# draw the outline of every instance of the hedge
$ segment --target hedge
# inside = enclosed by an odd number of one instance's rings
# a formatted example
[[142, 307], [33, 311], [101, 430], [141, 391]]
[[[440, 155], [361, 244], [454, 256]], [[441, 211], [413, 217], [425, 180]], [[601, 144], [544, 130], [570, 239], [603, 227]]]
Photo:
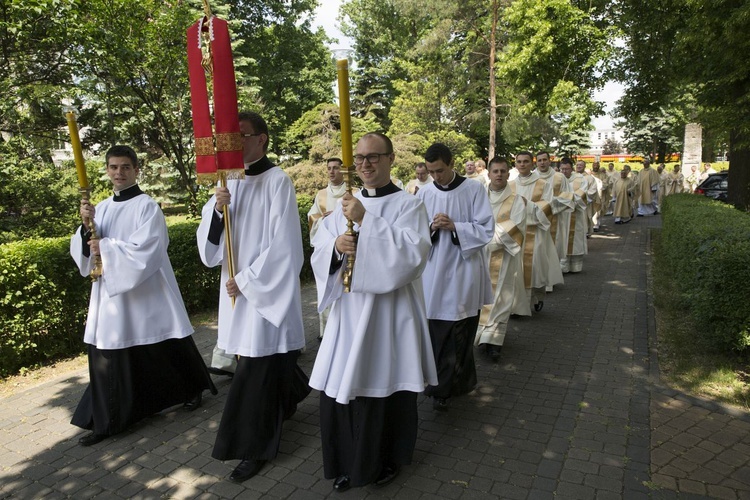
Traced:
[[750, 215], [725, 204], [690, 194], [680, 194], [665, 197], [663, 205], [663, 223], [660, 258], [677, 286], [680, 304], [691, 318], [701, 336], [695, 340], [708, 350], [724, 352], [747, 352], [750, 347], [750, 308], [747, 301], [750, 296]]
[[[32, 239], [0, 245], [0, 376], [12, 375], [22, 369], [83, 352], [85, 347], [81, 340], [87, 311], [90, 291], [90, 280], [81, 276], [69, 253], [69, 237]], [[167, 220], [170, 239], [169, 254], [187, 310], [192, 313], [217, 307], [219, 288], [219, 268], [206, 268], [199, 259], [195, 235], [199, 221], [183, 220], [175, 222]], [[305, 256], [305, 264], [301, 274], [303, 279], [311, 279], [309, 235], [306, 215], [313, 201], [309, 196], [301, 196], [298, 205]]]

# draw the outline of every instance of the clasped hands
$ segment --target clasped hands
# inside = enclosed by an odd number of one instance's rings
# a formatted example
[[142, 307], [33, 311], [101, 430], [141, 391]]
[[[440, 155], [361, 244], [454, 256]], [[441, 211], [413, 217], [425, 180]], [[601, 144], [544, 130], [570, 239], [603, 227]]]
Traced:
[[443, 213], [438, 213], [434, 215], [431, 225], [431, 229], [433, 230], [443, 229], [451, 232], [455, 232], [455, 225], [448, 215]]

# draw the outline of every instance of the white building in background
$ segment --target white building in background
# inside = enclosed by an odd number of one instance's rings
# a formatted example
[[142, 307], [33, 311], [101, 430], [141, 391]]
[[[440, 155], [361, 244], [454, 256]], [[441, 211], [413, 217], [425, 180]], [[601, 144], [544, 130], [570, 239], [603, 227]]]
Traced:
[[599, 155], [603, 154], [603, 146], [608, 140], [612, 139], [621, 144], [623, 154], [627, 152], [624, 145], [624, 133], [621, 129], [613, 128], [598, 128], [590, 132], [589, 131], [591, 147], [588, 154], [593, 155]]

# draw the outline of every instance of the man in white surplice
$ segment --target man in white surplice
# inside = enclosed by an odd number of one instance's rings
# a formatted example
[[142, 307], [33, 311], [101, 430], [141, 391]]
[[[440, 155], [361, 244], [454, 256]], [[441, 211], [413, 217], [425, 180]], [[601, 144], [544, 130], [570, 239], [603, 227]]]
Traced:
[[[218, 330], [218, 347], [238, 358], [236, 370], [230, 386], [212, 454], [218, 460], [241, 460], [228, 479], [241, 482], [257, 474], [278, 452], [283, 421], [293, 416], [297, 405], [310, 391], [306, 377], [297, 364], [297, 358], [305, 343], [302, 319], [299, 274], [303, 261], [302, 236], [294, 187], [288, 175], [270, 161], [266, 155], [270, 134], [265, 120], [255, 112], [243, 112], [238, 115], [243, 142], [244, 179], [228, 179], [226, 187], [220, 187], [203, 208], [197, 235], [199, 255], [207, 267], [221, 266]], [[234, 278], [229, 277], [222, 210], [227, 204], [231, 211], [231, 237], [234, 249]]]
[[494, 362], [498, 360], [503, 346], [513, 302], [516, 295], [525, 295], [523, 280], [523, 243], [526, 220], [526, 201], [515, 192], [515, 185], [508, 185], [509, 169], [508, 161], [502, 157], [496, 157], [490, 160], [488, 193], [495, 220], [495, 232], [492, 240], [485, 248], [488, 258], [491, 278], [494, 289], [494, 301], [491, 307], [483, 306], [480, 322], [474, 345], [484, 345], [487, 353]]
[[[193, 332], [167, 252], [169, 240], [165, 218], [157, 203], [140, 189], [137, 183], [138, 159], [134, 149], [119, 144], [106, 152], [106, 172], [112, 183], [115, 194], [95, 206], [82, 199], [80, 211], [83, 223], [71, 239], [70, 252], [82, 275], [87, 277], [93, 268], [96, 256], [101, 258], [102, 274], [92, 286], [84, 339], [87, 345], [90, 381], [71, 420], [71, 424], [93, 431], [79, 439], [81, 446], [90, 446], [124, 430], [133, 423], [176, 404], [183, 403], [188, 411], [199, 408], [203, 389], [216, 390], [191, 336]], [[90, 223], [93, 219], [100, 239], [92, 239]]]
[[[394, 186], [390, 178], [390, 171], [395, 157], [390, 139], [381, 133], [368, 133], [356, 145], [354, 163], [365, 188], [353, 196], [347, 193], [330, 216], [323, 219], [313, 240], [314, 251], [311, 261], [317, 284], [319, 310], [332, 307], [310, 379], [310, 385], [320, 391], [320, 418], [324, 473], [337, 491], [371, 483], [382, 485], [394, 480], [402, 465], [410, 464], [417, 436], [417, 394], [437, 381], [425, 310], [421, 278], [430, 248], [429, 223], [423, 202]], [[349, 259], [354, 259], [350, 293], [344, 292], [343, 277]], [[354, 221], [359, 236], [346, 235], [347, 218]]]
[[435, 182], [419, 191], [417, 197], [424, 201], [431, 222], [430, 229], [433, 245], [423, 277], [427, 315], [438, 374], [439, 385], [427, 387], [425, 394], [433, 398], [433, 409], [447, 411], [449, 398], [468, 393], [476, 384], [476, 372], [473, 351], [473, 345], [479, 321], [479, 313], [483, 305], [492, 303], [492, 290], [484, 247], [494, 236], [494, 221], [486, 190], [483, 184], [459, 175], [453, 170], [453, 158], [450, 149], [445, 144], [435, 143], [425, 151], [425, 163]]
[[[323, 219], [332, 213], [334, 208], [340, 201], [347, 189], [347, 185], [344, 181], [344, 176], [342, 170], [343, 163], [341, 159], [333, 157], [327, 160], [327, 172], [329, 180], [328, 186], [324, 189], [319, 190], [315, 197], [314, 202], [308, 213], [308, 224], [311, 243], [319, 225]], [[319, 334], [318, 338], [322, 340], [329, 311], [330, 310], [326, 309], [319, 313]]]

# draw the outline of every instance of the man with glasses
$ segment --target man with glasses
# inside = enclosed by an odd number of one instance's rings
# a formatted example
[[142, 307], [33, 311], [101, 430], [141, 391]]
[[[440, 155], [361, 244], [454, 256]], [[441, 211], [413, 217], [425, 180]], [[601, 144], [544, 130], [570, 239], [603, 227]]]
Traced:
[[[312, 242], [315, 249], [311, 261], [317, 284], [319, 311], [331, 305], [331, 311], [310, 379], [310, 386], [320, 391], [320, 419], [324, 472], [325, 478], [334, 479], [333, 488], [340, 492], [356, 486], [389, 484], [398, 474], [400, 467], [410, 463], [417, 438], [417, 393], [437, 381], [426, 318], [421, 277], [430, 248], [429, 224], [424, 206], [418, 199], [397, 188], [389, 179], [394, 156], [391, 140], [381, 133], [367, 133], [357, 144], [353, 161], [364, 188], [353, 195], [346, 194], [330, 216], [323, 219]], [[348, 259], [355, 259], [349, 293], [345, 292], [342, 282]], [[347, 219], [354, 221], [358, 236], [346, 235]]]
[[[219, 187], [203, 209], [197, 236], [200, 256], [204, 264], [210, 267], [221, 265], [221, 290], [219, 304], [218, 347], [238, 358], [236, 371], [230, 387], [212, 455], [219, 460], [242, 460], [229, 477], [231, 481], [241, 482], [257, 474], [266, 462], [274, 458], [279, 450], [282, 422], [293, 415], [299, 402], [310, 392], [306, 377], [297, 364], [297, 358], [305, 343], [302, 319], [299, 274], [303, 261], [301, 230], [294, 188], [288, 175], [270, 162], [266, 155], [269, 138], [267, 123], [256, 112], [239, 113], [240, 131], [244, 138], [243, 151], [245, 179], [227, 180], [227, 187]], [[222, 210], [227, 205], [231, 208], [232, 240], [234, 251], [234, 278], [229, 277]]]
[[424, 202], [431, 221], [430, 230], [433, 245], [423, 277], [427, 315], [438, 374], [438, 384], [428, 387], [424, 394], [433, 397], [433, 409], [447, 412], [450, 397], [469, 393], [477, 383], [473, 350], [473, 345], [479, 322], [480, 309], [486, 304], [492, 304], [492, 292], [488, 265], [484, 249], [494, 235], [494, 219], [487, 192], [481, 183], [470, 181], [454, 172], [452, 152], [445, 144], [435, 143], [428, 148], [425, 154], [425, 163], [435, 182], [419, 191], [417, 195]]

